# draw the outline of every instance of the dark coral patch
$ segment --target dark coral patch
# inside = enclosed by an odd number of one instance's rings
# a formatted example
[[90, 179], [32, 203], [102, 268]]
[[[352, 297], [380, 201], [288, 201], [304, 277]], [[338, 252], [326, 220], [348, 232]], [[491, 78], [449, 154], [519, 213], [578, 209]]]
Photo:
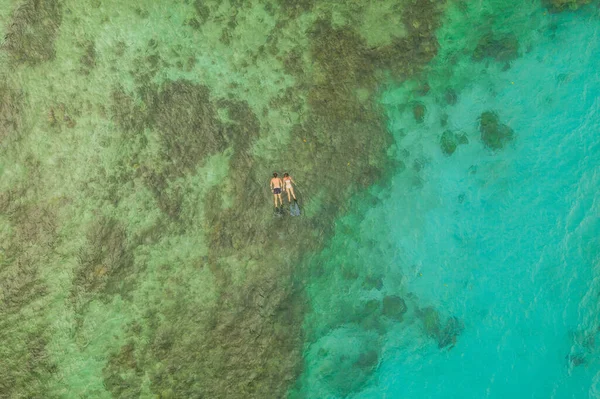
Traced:
[[122, 130], [129, 133], [132, 132], [141, 132], [148, 124], [146, 119], [146, 115], [140, 102], [136, 102], [134, 98], [127, 94], [122, 87], [117, 87], [112, 91], [110, 107], [112, 112], [112, 119]]
[[289, 18], [293, 18], [297, 17], [306, 12], [308, 12], [314, 7], [316, 0], [276, 0], [276, 3], [280, 6], [281, 12]]
[[444, 154], [449, 156], [454, 153], [458, 145], [463, 144], [468, 144], [469, 141], [467, 135], [463, 133], [456, 133], [447, 129], [442, 135], [440, 139], [440, 146]]
[[415, 103], [412, 108], [414, 118], [417, 123], [423, 123], [425, 118], [426, 112], [426, 108], [424, 104], [420, 103]]
[[455, 136], [453, 132], [448, 130], [446, 130], [442, 135], [440, 141], [440, 145], [442, 150], [444, 154], [448, 155], [452, 155], [456, 149], [458, 144]]
[[169, 163], [169, 168], [174, 175], [181, 174], [194, 170], [198, 163], [208, 155], [224, 150], [231, 139], [229, 132], [220, 125], [215, 108], [210, 99], [210, 91], [206, 86], [198, 85], [185, 81], [168, 82], [161, 90], [146, 100], [149, 110], [148, 119], [159, 132], [165, 156]]
[[458, 96], [455, 90], [451, 88], [447, 88], [444, 94], [444, 98], [447, 104], [450, 105], [454, 105], [456, 104], [458, 100]]
[[382, 313], [384, 316], [398, 320], [402, 320], [403, 316], [407, 312], [407, 308], [405, 300], [398, 296], [393, 295], [389, 296], [384, 296], [382, 303]]
[[491, 58], [499, 62], [505, 63], [518, 58], [519, 43], [515, 35], [512, 34], [501, 36], [490, 33], [482, 37], [478, 43], [473, 53], [473, 59], [476, 61], [481, 61], [487, 58]]
[[493, 150], [498, 150], [503, 148], [506, 144], [508, 142], [514, 138], [514, 132], [510, 127], [504, 124], [500, 123], [499, 119], [496, 113], [489, 111], [487, 111], [482, 113], [479, 119], [480, 125], [481, 139], [486, 147]]
[[205, 3], [207, 2], [204, 0], [196, 0], [194, 3], [194, 8], [196, 12], [199, 22], [200, 23], [202, 24], [206, 22], [210, 16], [210, 9]]
[[96, 54], [95, 44], [92, 40], [86, 44], [84, 54], [80, 57], [81, 68], [81, 72], [85, 74], [89, 74], [96, 65], [97, 53]]
[[28, 0], [17, 8], [12, 15], [12, 20], [7, 29], [4, 46], [13, 61], [19, 64], [35, 65], [53, 59], [55, 55], [54, 42], [57, 36], [62, 19], [62, 4], [57, 0]]
[[127, 397], [139, 397], [141, 388], [143, 371], [135, 356], [135, 343], [132, 341], [121, 347], [118, 353], [111, 354], [107, 363], [103, 370], [104, 384], [107, 389], [116, 397], [122, 398]]
[[30, 398], [47, 396], [46, 384], [56, 371], [56, 367], [45, 348], [51, 337], [46, 315], [48, 311], [48, 302], [52, 300], [52, 291], [45, 282], [42, 270], [59, 241], [57, 230], [57, 218], [55, 210], [43, 204], [45, 201], [27, 202], [28, 193], [36, 189], [35, 184], [39, 184], [42, 165], [34, 156], [27, 156], [22, 165], [27, 172], [25, 183], [9, 190], [0, 190], [0, 210], [4, 223], [8, 223], [9, 228], [5, 229], [0, 247], [0, 328], [2, 343], [0, 347], [0, 398], [25, 397]]
[[549, 8], [549, 10], [553, 12], [574, 11], [585, 5], [590, 4], [593, 0], [543, 0], [544, 5]]
[[119, 295], [125, 299], [129, 298], [135, 282], [133, 279], [135, 275], [133, 251], [128, 244], [126, 231], [120, 222], [114, 219], [100, 216], [89, 228], [86, 235], [86, 244], [78, 254], [78, 269], [73, 280], [73, 299], [78, 310], [85, 305], [90, 294], [101, 294], [100, 297], [110, 301], [114, 295]]
[[22, 133], [22, 121], [23, 93], [14, 89], [4, 83], [0, 85], [0, 143], [4, 147], [6, 147], [6, 142], [10, 142], [18, 139]]
[[464, 323], [456, 317], [450, 317], [446, 322], [445, 326], [440, 332], [438, 339], [438, 347], [441, 349], [448, 347], [451, 348], [456, 344], [458, 336], [463, 332], [464, 328]]

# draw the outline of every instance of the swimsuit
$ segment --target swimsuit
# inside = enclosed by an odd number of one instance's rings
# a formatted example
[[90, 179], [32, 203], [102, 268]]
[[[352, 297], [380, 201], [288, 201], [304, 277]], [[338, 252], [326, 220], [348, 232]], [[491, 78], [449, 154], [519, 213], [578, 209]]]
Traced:
[[273, 188], [273, 193], [276, 194], [280, 194], [281, 192], [281, 188], [277, 187], [275, 188]]
[[286, 188], [291, 189], [292, 187], [292, 185], [291, 178], [287, 179], [284, 178], [285, 186]]

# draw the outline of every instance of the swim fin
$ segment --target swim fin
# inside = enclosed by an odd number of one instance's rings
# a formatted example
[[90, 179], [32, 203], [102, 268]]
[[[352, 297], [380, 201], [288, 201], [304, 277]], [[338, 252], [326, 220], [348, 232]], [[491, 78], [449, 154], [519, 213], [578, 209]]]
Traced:
[[298, 205], [297, 202], [292, 203], [294, 204], [290, 204], [290, 215], [293, 216], [299, 216], [300, 214], [300, 210]]

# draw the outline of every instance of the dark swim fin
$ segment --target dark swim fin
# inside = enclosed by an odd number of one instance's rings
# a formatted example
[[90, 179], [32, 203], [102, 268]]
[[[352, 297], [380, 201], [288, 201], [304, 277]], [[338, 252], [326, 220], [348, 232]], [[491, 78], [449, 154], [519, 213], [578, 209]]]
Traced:
[[297, 202], [292, 203], [294, 204], [290, 204], [290, 215], [293, 216], [300, 216], [300, 210], [298, 205]]

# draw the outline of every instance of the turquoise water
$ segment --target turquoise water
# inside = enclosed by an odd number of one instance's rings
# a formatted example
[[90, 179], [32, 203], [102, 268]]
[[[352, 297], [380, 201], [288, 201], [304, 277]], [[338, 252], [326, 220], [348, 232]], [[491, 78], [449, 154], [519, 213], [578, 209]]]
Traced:
[[[377, 388], [366, 391], [358, 397], [533, 398], [571, 398], [598, 397], [600, 375], [597, 349], [578, 341], [578, 335], [595, 336], [600, 326], [598, 318], [600, 255], [599, 187], [600, 183], [600, 114], [598, 69], [600, 62], [597, 21], [565, 16], [552, 39], [544, 40], [529, 54], [514, 63], [511, 69], [495, 76], [491, 83], [499, 89], [495, 96], [489, 95], [489, 86], [474, 84], [462, 94], [449, 120], [450, 125], [468, 132], [479, 114], [489, 108], [496, 109], [515, 131], [519, 138], [503, 151], [492, 153], [480, 146], [459, 148], [451, 159], [431, 151], [422, 189], [406, 192], [402, 174], [395, 180], [390, 198], [382, 208], [393, 222], [388, 226], [403, 254], [394, 259], [398, 274], [402, 273], [408, 291], [415, 293], [420, 299], [464, 320], [465, 330], [452, 350], [440, 351], [435, 343], [414, 341], [401, 346], [389, 345], [379, 367]], [[577, 367], [567, 360], [568, 355], [582, 356], [585, 363]], [[428, 125], [413, 133], [427, 135]]]
[[[529, 49], [507, 69], [492, 65], [486, 70], [485, 79], [473, 79], [459, 94], [455, 105], [442, 104], [429, 94], [422, 99], [428, 110], [423, 124], [415, 123], [412, 110], [397, 111], [407, 90], [401, 85], [382, 96], [391, 116], [390, 127], [395, 134], [399, 157], [408, 167], [393, 178], [390, 188], [377, 194], [384, 200], [354, 224], [359, 235], [351, 240], [339, 230], [331, 245], [332, 252], [344, 248], [363, 261], [367, 273], [382, 273], [382, 286], [370, 289], [330, 279], [329, 284], [342, 288], [325, 299], [326, 282], [312, 284], [313, 307], [333, 313], [344, 312], [344, 306], [393, 293], [405, 297], [409, 309], [401, 323], [386, 321], [384, 332], [360, 329], [355, 323], [334, 322], [332, 332], [320, 331], [321, 338], [308, 347], [305, 383], [309, 397], [408, 398], [600, 398], [600, 360], [595, 342], [600, 336], [599, 308], [600, 304], [600, 194], [600, 99], [600, 47], [598, 18], [591, 7], [584, 13], [551, 16], [553, 28], [544, 30]], [[464, 326], [454, 345], [440, 348], [437, 341], [424, 333], [424, 323], [417, 308], [434, 307], [442, 320], [455, 316]], [[500, 121], [513, 128], [516, 138], [499, 151], [491, 151], [480, 141], [477, 118], [488, 109], [497, 112]], [[467, 133], [469, 145], [460, 145], [450, 158], [440, 151], [439, 138], [446, 128]], [[360, 352], [379, 351], [376, 369], [371, 375], [356, 371]], [[448, 113], [447, 126], [440, 126], [441, 114]], [[331, 256], [323, 255], [322, 260], [340, 266]], [[313, 320], [324, 317], [315, 310]]]

